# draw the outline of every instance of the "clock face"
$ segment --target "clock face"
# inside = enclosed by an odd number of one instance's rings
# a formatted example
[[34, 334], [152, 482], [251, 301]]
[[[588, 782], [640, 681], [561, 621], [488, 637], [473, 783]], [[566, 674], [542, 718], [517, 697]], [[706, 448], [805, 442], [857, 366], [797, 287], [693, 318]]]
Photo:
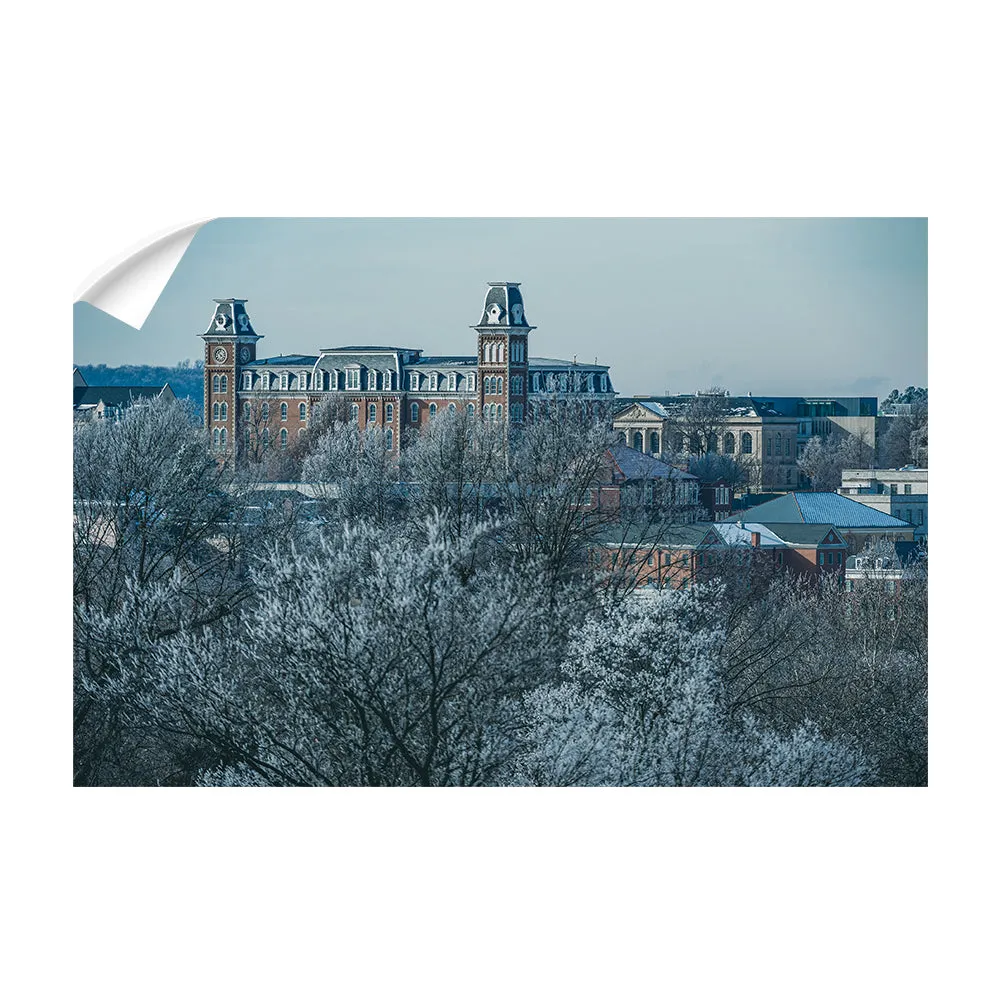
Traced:
[[228, 353], [225, 347], [219, 347], [214, 350], [214, 360], [218, 363], [224, 363], [228, 357]]
[[240, 349], [240, 361], [244, 363], [248, 362], [250, 358], [250, 349], [245, 346]]

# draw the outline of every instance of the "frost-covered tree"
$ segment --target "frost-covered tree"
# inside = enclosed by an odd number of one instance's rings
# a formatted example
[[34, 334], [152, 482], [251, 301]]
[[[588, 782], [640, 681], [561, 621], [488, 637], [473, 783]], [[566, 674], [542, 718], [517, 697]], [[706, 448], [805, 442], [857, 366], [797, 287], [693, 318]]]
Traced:
[[275, 551], [256, 573], [261, 598], [245, 614], [197, 635], [151, 645], [137, 657], [125, 654], [108, 688], [163, 730], [215, 748], [218, 764], [202, 779], [210, 783], [247, 777], [270, 784], [459, 785], [499, 783], [516, 745], [512, 734], [520, 724], [516, 699], [553, 675], [550, 666], [566, 625], [549, 614], [549, 590], [541, 588], [535, 566], [478, 566], [476, 556], [485, 528], [454, 543], [439, 517], [427, 525], [423, 546], [364, 522], [330, 537], [317, 536], [312, 546]]
[[870, 777], [870, 769], [856, 747], [827, 739], [808, 721], [784, 733], [759, 722], [746, 712], [735, 718], [727, 709], [724, 693], [723, 633], [713, 606], [719, 602], [719, 593], [663, 592], [637, 607], [615, 605], [592, 617], [571, 642], [562, 665], [564, 680], [531, 693], [526, 700], [529, 725], [523, 753], [518, 762], [517, 780], [537, 784], [664, 785], [817, 784], [861, 784]]

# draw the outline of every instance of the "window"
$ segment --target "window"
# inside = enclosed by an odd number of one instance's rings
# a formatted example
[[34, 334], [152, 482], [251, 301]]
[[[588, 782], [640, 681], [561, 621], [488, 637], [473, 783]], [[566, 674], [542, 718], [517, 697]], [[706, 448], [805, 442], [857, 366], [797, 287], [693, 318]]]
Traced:
[[262, 447], [265, 451], [268, 448], [270, 439], [269, 430], [266, 426], [262, 433]]
[[741, 436], [741, 450], [743, 454], [753, 454], [753, 440], [751, 434], [745, 431]]
[[368, 407], [368, 422], [372, 424], [376, 423], [377, 415], [377, 408], [375, 403], [370, 403]]
[[243, 417], [245, 421], [249, 421], [251, 417], [251, 407], [249, 402], [245, 402], [243, 409]]
[[419, 388], [419, 372], [410, 372], [410, 391], [417, 391]]
[[790, 436], [785, 438], [785, 456], [790, 458], [790, 452], [791, 440]]
[[513, 421], [518, 423], [523, 422], [523, 404], [519, 403], [515, 403], [512, 407], [512, 415]]
[[214, 375], [212, 382], [212, 390], [214, 394], [220, 392], [220, 379], [218, 375]]
[[288, 433], [286, 428], [282, 428], [280, 432], [280, 446], [282, 449], [286, 449], [288, 444]]
[[243, 379], [243, 386], [244, 390], [250, 390], [252, 387], [252, 372], [245, 372]]
[[429, 417], [433, 419], [436, 415], [437, 411], [437, 407], [435, 403], [431, 403], [428, 409], [429, 413]]
[[228, 378], [226, 375], [222, 375], [220, 382], [220, 389], [221, 393], [226, 393], [228, 390]]
[[299, 403], [299, 420], [304, 422], [307, 416], [306, 409], [306, 402]]
[[497, 381], [497, 394], [502, 395], [504, 391], [504, 381], [503, 377], [499, 377]]
[[419, 423], [419, 405], [415, 402], [411, 404], [410, 411], [410, 422], [414, 424]]
[[280, 376], [280, 391], [287, 391], [288, 387], [288, 372], [282, 372]]
[[839, 552], [837, 554], [837, 563], [838, 565], [842, 564], [842, 561], [843, 553]]
[[386, 422], [390, 424], [393, 422], [394, 416], [394, 405], [390, 403], [386, 405]]
[[268, 421], [269, 417], [269, 405], [267, 402], [263, 402], [261, 410], [261, 417], [264, 422]]
[[450, 372], [448, 375], [448, 391], [455, 391], [457, 387], [457, 374], [454, 372]]
[[393, 451], [393, 431], [391, 427], [390, 427], [385, 430], [386, 451]]
[[539, 373], [534, 373], [532, 376], [532, 390], [536, 393], [540, 391], [540, 377]]
[[906, 520], [912, 524], [912, 509], [908, 508], [906, 510]]
[[361, 374], [359, 366], [346, 370], [346, 388], [356, 390], [360, 388], [360, 378]]
[[429, 375], [429, 385], [430, 391], [438, 391], [438, 382], [439, 378], [438, 373], [434, 372]]
[[220, 418], [220, 407], [218, 402], [214, 402], [212, 409], [212, 417], [213, 421], [218, 421]]
[[356, 424], [359, 418], [359, 405], [356, 403], [352, 403], [350, 411], [351, 417], [352, 422]]
[[373, 391], [377, 389], [377, 373], [373, 370], [368, 371], [368, 390]]
[[560, 373], [559, 378], [559, 388], [561, 392], [566, 392], [568, 388], [568, 377], [566, 373]]
[[262, 371], [259, 375], [258, 389], [263, 390], [268, 390], [270, 387], [270, 375], [268, 372]]
[[468, 387], [469, 391], [474, 391], [476, 388], [476, 379], [477, 377], [475, 373], [473, 373], [468, 376]]
[[918, 517], [918, 522], [917, 520], [918, 525], [924, 525], [924, 513], [922, 509], [918, 509], [917, 513]]
[[660, 442], [659, 433], [653, 430], [650, 435], [650, 453], [654, 455], [660, 453]]
[[633, 433], [632, 449], [641, 452], [643, 451], [643, 442], [642, 433], [637, 431]]
[[334, 391], [337, 391], [339, 387], [339, 373], [335, 368], [329, 372], [329, 388]]
[[225, 428], [222, 428], [220, 432], [220, 449], [225, 452], [227, 445], [227, 432]]
[[766, 453], [769, 458], [772, 454], [772, 441], [769, 435], [766, 442]]
[[498, 404], [497, 409], [497, 419], [501, 422], [503, 419], [503, 409], [504, 409], [502, 404]]
[[608, 382], [606, 374], [602, 374], [600, 378], [601, 390], [602, 392], [606, 392], [608, 388]]
[[212, 435], [212, 444], [213, 450], [218, 450], [219, 446], [219, 428], [214, 428]]
[[250, 442], [250, 429], [245, 427], [244, 434], [244, 452], [249, 453], [251, 445]]
[[299, 377], [298, 386], [300, 390], [306, 390], [308, 387], [308, 373], [304, 371], [299, 373]]
[[220, 420], [223, 422], [227, 421], [228, 417], [228, 403], [222, 402], [220, 410]]
[[911, 484], [904, 484], [904, 494], [909, 495], [912, 493], [912, 488]]
[[383, 378], [383, 386], [384, 390], [391, 391], [393, 387], [393, 372], [389, 371], [385, 371]]
[[471, 403], [467, 405], [467, 412], [469, 417], [475, 417], [475, 405]]
[[515, 395], [523, 395], [523, 376], [515, 376], [512, 380], [512, 390]]
[[735, 454], [735, 437], [731, 432], [727, 432], [724, 436], [724, 450], [725, 454]]
[[448, 411], [450, 415], [454, 416], [456, 412], [456, 405], [453, 403], [448, 403]]
[[897, 492], [897, 485], [895, 484], [891, 484], [890, 489], [890, 494], [894, 496]]
[[281, 421], [287, 421], [288, 415], [288, 407], [287, 403], [282, 402], [280, 406], [280, 417]]

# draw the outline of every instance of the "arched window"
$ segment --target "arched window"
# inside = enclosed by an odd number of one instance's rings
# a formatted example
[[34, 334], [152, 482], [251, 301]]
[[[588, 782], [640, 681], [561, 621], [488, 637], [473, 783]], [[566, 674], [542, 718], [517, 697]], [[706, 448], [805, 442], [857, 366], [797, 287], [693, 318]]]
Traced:
[[251, 416], [251, 406], [249, 402], [245, 402], [243, 409], [243, 418], [245, 421], [249, 421]]
[[288, 373], [283, 371], [280, 375], [280, 391], [287, 391], [288, 387]]
[[261, 417], [264, 422], [269, 421], [269, 405], [267, 402], [263, 402], [261, 409]]
[[411, 403], [410, 412], [410, 421], [413, 425], [419, 423], [419, 404], [415, 402]]
[[306, 411], [306, 403], [302, 401], [299, 405], [299, 420], [305, 422], [307, 414]]
[[390, 424], [393, 422], [394, 416], [394, 407], [392, 403], [386, 404], [386, 422]]
[[228, 390], [228, 378], [226, 375], [222, 375], [220, 382], [220, 391], [225, 394]]
[[559, 378], [559, 388], [561, 392], [566, 392], [568, 388], [568, 377], [566, 373], [560, 373]]
[[214, 375], [212, 382], [212, 391], [217, 394], [220, 390], [220, 379], [218, 375]]
[[497, 362], [504, 362], [504, 345], [501, 343], [497, 345], [497, 356], [496, 358]]
[[282, 402], [280, 406], [280, 418], [282, 421], [286, 421], [288, 417], [288, 407], [287, 403]]
[[225, 422], [228, 418], [228, 407], [227, 403], [223, 402], [220, 409], [220, 421]]
[[503, 404], [497, 404], [497, 420], [502, 422], [503, 418]]
[[490, 404], [490, 414], [489, 418], [491, 422], [495, 422], [497, 418], [497, 404], [493, 403], [494, 404]]
[[435, 403], [431, 403], [429, 406], [429, 418], [435, 418], [437, 411], [437, 407]]
[[373, 391], [377, 389], [377, 373], [373, 370], [368, 371], [368, 377], [367, 384], [369, 390]]
[[474, 391], [476, 388], [476, 379], [477, 377], [475, 373], [470, 373], [467, 377], [467, 386], [469, 391]]
[[717, 435], [711, 431], [707, 436], [707, 451], [710, 453], [716, 453], [718, 450], [718, 444]]
[[643, 448], [642, 432], [636, 431], [633, 435], [632, 445], [633, 449], [641, 452]]
[[249, 453], [251, 445], [250, 430], [249, 428], [244, 428], [244, 452]]
[[519, 403], [515, 403], [512, 408], [513, 421], [518, 423], [523, 422], [523, 404]]
[[213, 404], [212, 411], [212, 417], [213, 421], [217, 421], [220, 419], [219, 415], [220, 411], [220, 407], [218, 402]]
[[601, 388], [601, 392], [608, 392], [608, 382], [606, 374], [602, 374], [600, 378]]
[[351, 418], [352, 422], [357, 423], [359, 416], [359, 404], [355, 403], [352, 403], [350, 413], [351, 411]]
[[475, 417], [475, 405], [471, 403], [467, 405], [467, 413], [469, 417]]
[[213, 449], [218, 451], [219, 445], [219, 429], [217, 428], [213, 430], [212, 437]]
[[454, 416], [456, 412], [456, 405], [453, 403], [448, 403], [448, 411], [450, 415]]
[[252, 386], [252, 379], [253, 377], [251, 372], [245, 372], [243, 378], [243, 384], [244, 390], [251, 390]]
[[227, 432], [224, 427], [220, 432], [220, 450], [225, 451], [227, 446]]
[[587, 379], [587, 391], [591, 393], [594, 391], [594, 378], [593, 374], [588, 374]]
[[743, 432], [741, 436], [741, 452], [744, 454], [753, 454], [753, 440], [751, 434], [747, 432]]
[[539, 373], [533, 373], [532, 378], [532, 391], [536, 392], [536, 393], [540, 391], [540, 377]]
[[391, 427], [386, 429], [385, 433], [386, 451], [393, 451], [393, 431]]
[[660, 453], [660, 437], [658, 432], [654, 431], [650, 433], [650, 453], [654, 455]]
[[269, 446], [270, 439], [269, 430], [266, 426], [263, 430], [261, 438], [262, 442], [262, 447], [265, 451]]
[[282, 428], [280, 432], [280, 446], [282, 449], [286, 449], [288, 445], [288, 433], [286, 428]]
[[503, 387], [503, 381], [504, 383], [503, 377], [498, 377], [497, 384], [497, 391], [496, 389], [498, 395], [502, 395], [504, 390]]
[[448, 377], [448, 391], [455, 391], [457, 387], [457, 372], [449, 372]]
[[735, 454], [735, 437], [731, 432], [727, 432], [724, 436], [724, 450], [725, 454]]
[[370, 403], [368, 407], [368, 422], [373, 424], [376, 422], [377, 414], [377, 408], [375, 403]]

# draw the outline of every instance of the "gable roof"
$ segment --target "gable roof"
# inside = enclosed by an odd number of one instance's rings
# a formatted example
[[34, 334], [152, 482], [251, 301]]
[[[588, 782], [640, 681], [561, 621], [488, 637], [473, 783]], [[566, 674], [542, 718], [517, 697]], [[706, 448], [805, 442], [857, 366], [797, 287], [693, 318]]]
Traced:
[[725, 544], [725, 540], [717, 530], [719, 526], [710, 522], [677, 523], [664, 527], [653, 525], [631, 525], [627, 528], [617, 525], [609, 527], [598, 536], [601, 543], [606, 546], [633, 545], [642, 548], [688, 547], [695, 548], [704, 545]]
[[651, 456], [622, 444], [616, 444], [607, 449], [614, 464], [626, 479], [650, 479], [697, 480], [696, 476], [689, 474]]
[[[820, 525], [833, 525], [839, 528], [867, 528], [912, 529], [914, 525], [847, 497], [836, 493], [818, 493], [792, 492], [752, 508], [755, 520], [767, 524], [781, 524], [796, 523]], [[727, 521], [738, 521], [742, 515], [732, 515]]]
[[[833, 524], [819, 524], [802, 523], [778, 523], [765, 526], [784, 542], [792, 546], [817, 546], [825, 544], [840, 546], [846, 546], [846, 542]], [[828, 536], [832, 536], [830, 541], [826, 541]]]
[[102, 402], [107, 406], [121, 407], [137, 399], [150, 399], [155, 398], [168, 389], [169, 383], [159, 386], [74, 386], [74, 395], [73, 402], [74, 408], [82, 406], [95, 406]]

